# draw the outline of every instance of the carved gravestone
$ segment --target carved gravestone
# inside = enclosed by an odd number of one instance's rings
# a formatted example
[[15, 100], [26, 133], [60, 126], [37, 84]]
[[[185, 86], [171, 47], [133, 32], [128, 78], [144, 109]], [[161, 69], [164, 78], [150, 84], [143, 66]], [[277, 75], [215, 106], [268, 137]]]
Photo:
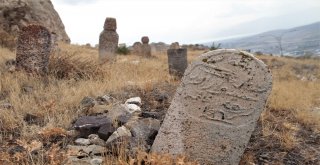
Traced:
[[133, 54], [140, 55], [141, 54], [142, 44], [139, 42], [135, 42], [132, 47], [133, 47]]
[[179, 49], [180, 47], [178, 42], [175, 42], [170, 45], [170, 49]]
[[169, 70], [169, 74], [172, 75], [176, 76], [181, 78], [183, 75], [188, 65], [187, 60], [187, 49], [168, 49], [167, 52], [168, 60]]
[[16, 69], [22, 69], [30, 73], [34, 73], [44, 75], [48, 73], [49, 58], [51, 51], [52, 47], [51, 38], [51, 34], [48, 29], [42, 26], [38, 25], [28, 25], [30, 26], [23, 27], [20, 32], [18, 38], [17, 44], [16, 59]]
[[264, 110], [266, 101], [272, 87], [272, 76], [265, 64], [248, 53], [236, 50], [229, 50], [224, 49], [209, 52], [202, 55], [188, 67], [185, 73], [181, 84], [176, 93], [174, 98], [152, 147], [152, 152], [170, 153], [174, 155], [183, 154], [197, 161], [201, 164], [226, 164], [234, 165], [238, 164], [262, 111]]
[[151, 57], [151, 46], [149, 44], [149, 38], [146, 36], [145, 36], [141, 38], [142, 43], [141, 50], [141, 54], [143, 57], [147, 57], [147, 58]]
[[118, 45], [119, 37], [116, 31], [117, 27], [116, 20], [115, 18], [111, 18], [107, 17], [105, 21], [104, 28], [104, 29], [101, 33], [99, 39], [99, 58], [101, 63], [110, 62], [114, 62], [116, 59], [116, 52]]

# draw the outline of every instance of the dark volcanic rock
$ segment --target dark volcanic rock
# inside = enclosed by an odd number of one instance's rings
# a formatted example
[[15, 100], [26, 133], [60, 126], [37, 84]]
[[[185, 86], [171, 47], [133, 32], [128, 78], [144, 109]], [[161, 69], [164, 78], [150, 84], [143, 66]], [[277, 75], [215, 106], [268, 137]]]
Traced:
[[98, 133], [99, 137], [104, 140], [107, 140], [114, 131], [116, 130], [115, 127], [114, 128], [111, 122], [109, 123], [107, 123], [103, 125], [99, 128]]
[[88, 135], [93, 134], [97, 134], [101, 126], [110, 124], [112, 123], [107, 117], [103, 116], [82, 116], [76, 121], [73, 127], [80, 132], [80, 137], [88, 137]]

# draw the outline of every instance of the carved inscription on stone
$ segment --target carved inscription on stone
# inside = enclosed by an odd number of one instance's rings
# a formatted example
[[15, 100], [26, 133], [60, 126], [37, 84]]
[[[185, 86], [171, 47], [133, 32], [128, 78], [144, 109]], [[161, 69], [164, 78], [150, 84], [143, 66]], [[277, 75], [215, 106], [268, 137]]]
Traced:
[[49, 58], [52, 48], [51, 38], [51, 34], [48, 29], [42, 26], [38, 25], [31, 25], [24, 27], [19, 34], [18, 41], [17, 40], [16, 65], [17, 69], [23, 69], [28, 72], [43, 75], [48, 73]]
[[184, 76], [170, 107], [163, 123], [152, 147], [152, 152], [168, 152], [172, 154], [185, 154], [195, 160], [202, 164], [238, 164], [258, 119], [265, 106], [266, 101], [272, 86], [272, 79], [271, 74], [264, 63], [248, 53], [236, 50], [223, 49], [209, 52], [200, 56], [197, 60], [190, 65], [185, 72]]

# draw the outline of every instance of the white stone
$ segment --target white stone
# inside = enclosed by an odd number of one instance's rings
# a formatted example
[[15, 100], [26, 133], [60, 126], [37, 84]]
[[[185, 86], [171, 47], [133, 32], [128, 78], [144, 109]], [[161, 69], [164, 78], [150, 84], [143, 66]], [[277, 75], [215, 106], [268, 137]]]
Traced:
[[134, 104], [126, 104], [127, 111], [130, 113], [139, 112], [141, 112], [141, 109], [138, 105]]
[[75, 140], [75, 143], [79, 145], [90, 145], [90, 140], [88, 139], [83, 138], [79, 138]]
[[92, 158], [94, 159], [90, 160], [90, 164], [93, 165], [99, 165], [103, 164], [103, 159], [99, 158]]
[[142, 104], [141, 99], [140, 97], [134, 97], [129, 99], [124, 103], [127, 104], [135, 104], [139, 106]]

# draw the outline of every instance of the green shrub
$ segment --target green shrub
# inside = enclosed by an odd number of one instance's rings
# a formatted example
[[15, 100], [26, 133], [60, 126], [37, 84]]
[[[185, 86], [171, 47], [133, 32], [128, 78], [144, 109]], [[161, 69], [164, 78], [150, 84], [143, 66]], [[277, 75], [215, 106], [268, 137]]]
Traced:
[[131, 52], [130, 51], [126, 46], [122, 46], [117, 48], [117, 52], [116, 53], [120, 55], [127, 55]]

